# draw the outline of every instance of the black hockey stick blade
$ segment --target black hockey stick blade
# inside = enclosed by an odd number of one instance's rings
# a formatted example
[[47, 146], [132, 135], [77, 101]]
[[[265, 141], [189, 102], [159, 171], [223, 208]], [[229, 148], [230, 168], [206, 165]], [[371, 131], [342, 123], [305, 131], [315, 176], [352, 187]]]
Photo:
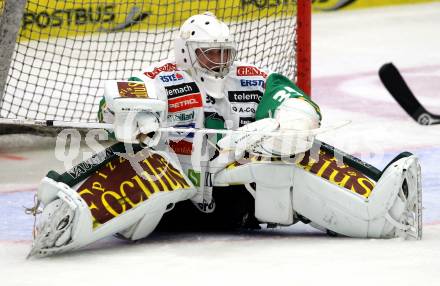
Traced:
[[422, 125], [427, 125], [440, 124], [440, 115], [435, 115], [427, 111], [420, 103], [416, 98], [408, 86], [398, 70], [392, 63], [386, 63], [380, 68], [379, 72], [379, 76], [382, 82], [388, 91], [407, 113], [417, 122]]

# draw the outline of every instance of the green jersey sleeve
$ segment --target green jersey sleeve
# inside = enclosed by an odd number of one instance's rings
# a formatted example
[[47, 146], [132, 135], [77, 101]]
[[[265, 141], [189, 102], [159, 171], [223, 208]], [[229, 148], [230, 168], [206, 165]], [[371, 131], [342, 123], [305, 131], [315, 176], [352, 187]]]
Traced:
[[266, 88], [262, 98], [257, 108], [256, 113], [256, 120], [273, 117], [276, 110], [286, 98], [296, 98], [304, 100], [310, 104], [316, 111], [318, 115], [320, 120], [322, 119], [320, 111], [319, 106], [311, 100], [309, 96], [307, 95], [290, 80], [286, 77], [280, 74], [273, 73], [266, 79]]

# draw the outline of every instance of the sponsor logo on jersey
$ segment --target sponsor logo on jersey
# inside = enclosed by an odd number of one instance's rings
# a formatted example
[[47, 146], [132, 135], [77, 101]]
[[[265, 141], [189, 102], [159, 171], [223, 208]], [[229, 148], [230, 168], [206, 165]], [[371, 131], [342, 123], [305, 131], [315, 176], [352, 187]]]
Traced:
[[148, 77], [152, 79], [154, 79], [158, 74], [162, 72], [166, 72], [175, 71], [176, 69], [176, 64], [168, 63], [164, 65], [159, 67], [154, 68], [151, 72], [145, 72], [144, 74]]
[[255, 67], [251, 66], [240, 66], [238, 67], [237, 68], [237, 76], [261, 76], [266, 79], [267, 75], [268, 74]]
[[226, 120], [223, 117], [216, 112], [204, 112], [205, 119], [216, 120], [218, 120], [223, 122]]
[[193, 121], [195, 118], [195, 112], [193, 111], [189, 112], [173, 113], [168, 114], [168, 118], [167, 116], [168, 121], [175, 122], [182, 122]]
[[159, 77], [161, 81], [166, 83], [168, 82], [172, 82], [176, 81], [183, 80], [183, 76], [179, 73], [174, 73], [174, 74], [159, 76]]
[[136, 97], [147, 98], [148, 94], [144, 83], [140, 82], [117, 82], [118, 91], [120, 96], [123, 97], [135, 98]]
[[194, 203], [199, 210], [204, 213], [211, 213], [215, 210], [216, 206], [214, 198], [211, 198], [213, 199], [209, 202], [208, 202], [204, 199], [202, 203]]
[[265, 87], [265, 81], [263, 80], [247, 80], [241, 79], [240, 82], [241, 86], [245, 87], [252, 86], [256, 86]]
[[181, 111], [199, 107], [202, 107], [202, 99], [200, 94], [189, 94], [191, 95], [180, 96], [180, 97], [168, 100], [168, 110], [170, 113], [179, 112]]
[[284, 89], [281, 89], [273, 95], [273, 99], [277, 101], [282, 102], [286, 99], [290, 97], [292, 95], [296, 97], [300, 97], [300, 98], [304, 95], [302, 94], [289, 86], [285, 86]]
[[260, 102], [263, 95], [264, 94], [260, 91], [256, 90], [252, 91], [229, 91], [228, 93], [228, 97], [230, 102], [251, 102], [258, 103]]
[[[174, 141], [177, 141], [181, 139], [188, 138], [194, 138], [194, 133], [192, 132], [173, 132], [169, 133], [169, 138]], [[195, 128], [195, 123], [191, 123], [189, 124], [182, 124], [176, 125], [173, 127], [178, 128]]]
[[175, 141], [170, 140], [169, 142], [169, 146], [173, 149], [176, 154], [183, 155], [191, 155], [192, 151], [192, 142], [189, 142], [185, 140]]
[[206, 103], [209, 104], [215, 104], [216, 102], [215, 98], [214, 98], [211, 96], [207, 94], [206, 97]]
[[199, 93], [200, 91], [198, 87], [195, 82], [189, 82], [191, 83], [187, 83], [165, 87], [167, 96], [169, 99], [191, 94], [195, 93]]
[[188, 175], [189, 180], [195, 185], [193, 186], [200, 187], [200, 181], [201, 173], [192, 169], [188, 169], [187, 173]]
[[255, 121], [255, 118], [253, 117], [240, 117], [239, 120], [239, 127], [241, 127], [247, 124]]
[[232, 110], [235, 112], [242, 113], [254, 113], [256, 112], [256, 108], [253, 106], [240, 106], [234, 105], [236, 106], [232, 106]]

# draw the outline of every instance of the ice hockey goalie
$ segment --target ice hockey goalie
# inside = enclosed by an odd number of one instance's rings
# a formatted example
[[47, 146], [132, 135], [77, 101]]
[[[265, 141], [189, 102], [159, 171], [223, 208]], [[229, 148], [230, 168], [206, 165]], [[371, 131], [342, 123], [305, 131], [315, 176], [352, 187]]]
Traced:
[[[400, 237], [420, 239], [422, 234], [420, 168], [417, 157], [406, 152], [399, 155], [382, 171], [315, 139], [308, 131], [320, 127], [321, 115], [318, 106], [293, 83], [284, 76], [235, 60], [236, 48], [228, 27], [210, 13], [190, 17], [182, 26], [175, 44], [175, 57], [148, 67], [127, 81], [108, 81], [105, 85], [105, 96], [100, 106], [99, 119], [113, 124], [115, 137], [119, 142], [62, 174], [52, 171], [42, 180], [37, 193], [38, 202], [44, 207], [37, 223], [30, 256], [45, 256], [77, 249], [110, 235], [136, 240], [146, 237], [154, 230], [181, 231], [189, 230], [206, 231], [214, 230], [257, 229], [262, 224], [289, 226], [299, 221], [307, 223], [330, 234], [364, 238], [387, 238]], [[206, 128], [238, 131], [224, 136], [195, 131]], [[192, 128], [193, 132], [164, 133], [159, 131], [159, 127]]]

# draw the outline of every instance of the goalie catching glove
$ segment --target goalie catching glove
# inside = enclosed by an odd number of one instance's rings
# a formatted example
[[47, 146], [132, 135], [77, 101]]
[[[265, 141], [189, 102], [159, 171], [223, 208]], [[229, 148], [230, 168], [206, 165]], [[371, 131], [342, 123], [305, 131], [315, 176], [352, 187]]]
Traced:
[[166, 110], [167, 106], [165, 102], [161, 100], [149, 97], [145, 84], [140, 82], [108, 81], [105, 84], [105, 100], [107, 104], [107, 112], [113, 114], [113, 120], [107, 120], [113, 122], [114, 128], [114, 133], [117, 140], [126, 143], [140, 143], [152, 148], [159, 142], [160, 136], [159, 127]]
[[[307, 151], [312, 147], [314, 136], [305, 133], [301, 135], [301, 131], [305, 131], [314, 129], [319, 127], [319, 116], [313, 107], [307, 102], [299, 98], [288, 98], [281, 104], [275, 112], [274, 119], [278, 122], [280, 135], [263, 139], [260, 145], [261, 151], [277, 156], [288, 156], [298, 154]], [[300, 131], [298, 134], [292, 134], [292, 131]]]

